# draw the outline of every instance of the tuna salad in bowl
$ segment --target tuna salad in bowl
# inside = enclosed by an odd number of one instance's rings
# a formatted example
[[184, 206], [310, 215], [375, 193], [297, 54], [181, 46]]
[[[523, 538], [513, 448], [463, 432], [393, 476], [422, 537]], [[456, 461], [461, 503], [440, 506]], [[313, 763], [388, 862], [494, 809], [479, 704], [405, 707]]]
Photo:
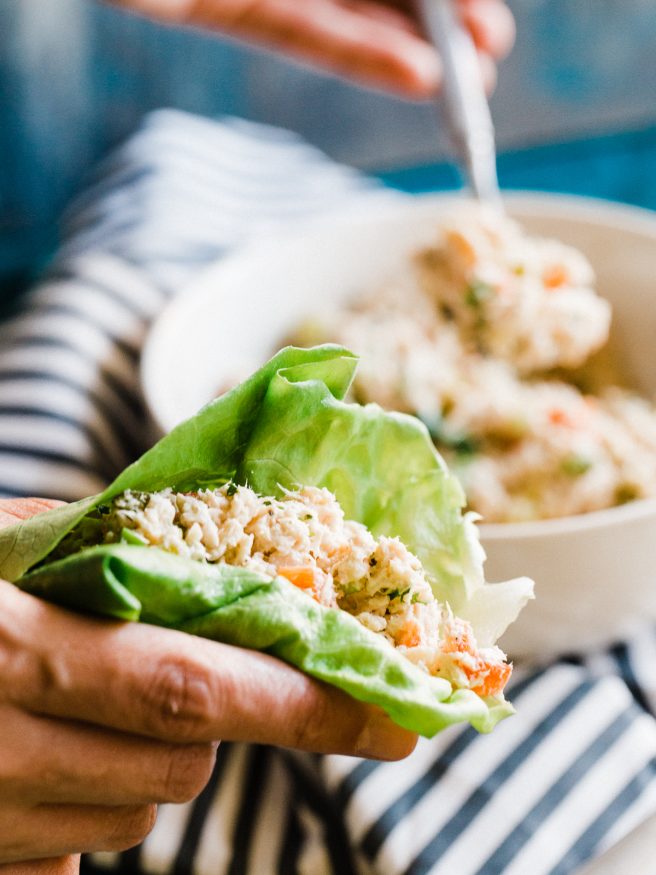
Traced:
[[[624, 635], [644, 618], [656, 616], [656, 593], [650, 579], [656, 559], [656, 416], [651, 399], [656, 395], [656, 361], [650, 353], [656, 326], [656, 292], [652, 278], [656, 247], [656, 221], [650, 213], [605, 203], [553, 196], [517, 195], [507, 198], [508, 219], [447, 197], [426, 197], [324, 222], [257, 243], [216, 266], [162, 315], [147, 344], [143, 373], [146, 396], [157, 427], [167, 431], [195, 404], [234, 382], [266, 351], [292, 338], [298, 343], [341, 342], [362, 356], [351, 397], [412, 414], [426, 425], [433, 441], [465, 488], [469, 509], [483, 518], [479, 529], [493, 580], [527, 573], [536, 580], [538, 596], [502, 641], [508, 650], [517, 655], [544, 656], [590, 648]], [[193, 362], [194, 379], [182, 386], [165, 358], [173, 343]]]
[[335, 341], [356, 349], [363, 359], [352, 392], [361, 403], [374, 402], [415, 415], [427, 425], [435, 443], [465, 487], [469, 507], [490, 524], [564, 517], [612, 507], [640, 498], [656, 497], [656, 406], [638, 394], [611, 384], [595, 389], [594, 355], [606, 349], [611, 321], [611, 305], [596, 292], [594, 271], [581, 252], [560, 242], [529, 236], [518, 223], [492, 209], [470, 206], [456, 210], [436, 226], [434, 243], [416, 251], [402, 271], [382, 286], [355, 297], [345, 306], [303, 323], [291, 337], [298, 344]]

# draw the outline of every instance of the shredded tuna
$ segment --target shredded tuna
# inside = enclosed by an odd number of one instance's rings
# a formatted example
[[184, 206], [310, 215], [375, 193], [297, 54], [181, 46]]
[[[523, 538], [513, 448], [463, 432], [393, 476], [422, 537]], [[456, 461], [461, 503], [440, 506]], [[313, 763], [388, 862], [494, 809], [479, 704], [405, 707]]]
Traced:
[[[326, 489], [308, 487], [284, 493], [280, 498], [260, 496], [248, 487], [227, 484], [219, 489], [179, 494], [169, 489], [154, 493], [124, 492], [99, 516], [105, 543], [120, 541], [126, 529], [143, 542], [199, 562], [222, 563], [248, 568], [271, 577], [281, 576], [326, 607], [344, 610], [399, 650], [422, 669], [450, 680], [455, 686], [472, 688], [484, 696], [500, 694], [510, 672], [503, 653], [496, 647], [478, 650], [470, 624], [458, 619], [468, 647], [454, 656], [451, 646], [454, 620], [447, 606], [437, 603], [421, 562], [397, 537], [374, 537], [364, 525], [346, 518], [334, 495]], [[499, 665], [499, 684], [485, 683], [492, 665]], [[468, 670], [462, 668], [465, 659], [469, 659]]]

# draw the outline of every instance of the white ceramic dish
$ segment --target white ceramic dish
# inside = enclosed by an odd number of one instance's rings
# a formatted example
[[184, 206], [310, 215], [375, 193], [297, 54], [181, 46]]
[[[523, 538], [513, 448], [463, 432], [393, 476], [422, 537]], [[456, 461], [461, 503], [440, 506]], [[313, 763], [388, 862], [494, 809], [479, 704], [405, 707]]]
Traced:
[[[220, 387], [250, 372], [276, 349], [299, 321], [345, 301], [363, 289], [375, 288], [399, 266], [415, 248], [430, 239], [437, 219], [453, 204], [453, 198], [429, 196], [322, 221], [250, 245], [212, 267], [168, 306], [151, 331], [144, 353], [142, 375], [146, 400], [157, 431], [165, 432], [216, 395]], [[487, 577], [493, 581], [526, 574], [535, 578], [537, 595], [501, 642], [513, 656], [545, 657], [558, 653], [586, 650], [622, 637], [647, 618], [656, 618], [656, 498], [579, 516], [539, 522], [481, 525], [481, 537], [488, 556]], [[557, 196], [521, 194], [508, 197], [508, 210], [532, 233], [558, 238], [583, 250], [597, 270], [599, 290], [613, 305], [612, 349], [624, 373], [635, 387], [650, 397], [656, 396], [656, 214], [604, 202]]]

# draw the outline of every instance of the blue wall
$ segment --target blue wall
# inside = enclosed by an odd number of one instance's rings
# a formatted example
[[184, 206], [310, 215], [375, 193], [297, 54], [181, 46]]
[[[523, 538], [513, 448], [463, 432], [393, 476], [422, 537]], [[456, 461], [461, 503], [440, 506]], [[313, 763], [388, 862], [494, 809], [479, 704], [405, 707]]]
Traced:
[[[395, 100], [308, 71], [266, 54], [194, 32], [182, 33], [143, 21], [91, 0], [1, 0], [0, 15], [0, 274], [22, 276], [27, 268], [38, 266], [54, 242], [54, 218], [73, 192], [81, 186], [87, 166], [133, 130], [147, 109], [170, 105], [209, 115], [231, 113], [293, 128], [337, 158], [367, 168], [394, 168], [439, 162], [446, 156], [434, 108]], [[513, 0], [519, 34], [515, 50], [502, 69], [493, 107], [501, 148], [516, 151], [530, 145], [586, 139], [598, 133], [645, 129], [656, 123], [656, 4], [651, 0]], [[541, 187], [540, 154], [549, 165], [548, 154], [537, 151], [527, 163], [511, 156], [502, 166], [505, 177], [526, 187]], [[645, 188], [628, 166], [622, 187], [607, 185], [606, 170], [585, 175], [593, 191], [630, 199]], [[639, 173], [650, 175], [654, 162], [652, 133], [640, 143]], [[579, 174], [560, 174], [557, 164], [549, 172], [549, 187], [575, 188]], [[454, 179], [446, 170], [434, 168], [419, 187]], [[622, 141], [627, 155], [631, 155], [631, 141]]]

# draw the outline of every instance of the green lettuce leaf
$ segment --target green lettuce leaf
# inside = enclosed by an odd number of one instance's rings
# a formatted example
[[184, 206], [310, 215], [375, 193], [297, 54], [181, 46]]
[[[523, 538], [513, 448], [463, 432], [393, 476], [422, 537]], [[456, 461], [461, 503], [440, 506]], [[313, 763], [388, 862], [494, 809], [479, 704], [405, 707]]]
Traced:
[[481, 732], [489, 731], [502, 718], [512, 713], [512, 707], [504, 700], [484, 700], [470, 690], [453, 691], [450, 682], [427, 675], [345, 612], [322, 607], [282, 577], [271, 579], [242, 568], [198, 563], [150, 547], [106, 544], [49, 564], [23, 578], [20, 585], [32, 593], [64, 605], [125, 620], [140, 620], [185, 631], [204, 637], [269, 653], [362, 700], [382, 707], [401, 726], [429, 737], [452, 723], [468, 721]]
[[267, 495], [304, 485], [324, 486], [333, 491], [348, 517], [364, 523], [375, 535], [397, 536], [423, 561], [438, 600], [449, 603], [455, 614], [471, 621], [480, 646], [492, 644], [531, 596], [531, 583], [524, 579], [498, 584], [485, 584], [482, 567], [484, 558], [471, 516], [462, 515], [463, 491], [436, 452], [425, 427], [414, 418], [344, 402], [358, 359], [342, 347], [328, 345], [306, 350], [286, 348], [247, 381], [210, 404], [166, 436], [126, 470], [101, 495], [44, 514], [0, 532], [0, 575], [34, 593], [71, 607], [125, 619], [141, 619], [271, 653], [365, 701], [377, 703], [402, 725], [429, 736], [450, 723], [467, 720], [484, 732], [513, 710], [502, 697], [484, 700], [469, 691], [452, 691], [449, 683], [426, 675], [345, 612], [321, 607], [283, 579], [267, 580], [240, 569], [206, 565], [133, 544], [88, 549], [60, 561], [48, 562], [49, 554], [89, 511], [128, 489], [151, 492], [168, 487], [183, 491], [216, 486], [232, 479]]
[[198, 414], [179, 425], [120, 474], [103, 493], [37, 516], [20, 524], [0, 531], [0, 577], [13, 582], [47, 556], [89, 511], [128, 489], [136, 491], [156, 491], [169, 487], [184, 491], [221, 485], [234, 476], [256, 424], [272, 378], [278, 374], [290, 381], [307, 379], [321, 382], [335, 398], [343, 398], [352, 380], [358, 359], [346, 349], [333, 345], [325, 345], [312, 350], [287, 348], [280, 352], [245, 382], [204, 407]]
[[260, 494], [272, 494], [301, 485], [324, 485], [336, 495], [347, 518], [364, 523], [374, 535], [397, 536], [418, 557], [429, 574], [436, 599], [449, 604], [456, 615], [471, 622], [480, 646], [491, 646], [516, 617], [533, 590], [526, 578], [492, 585], [485, 584], [483, 568], [484, 557], [472, 515], [463, 515], [464, 495], [460, 485], [436, 451], [426, 427], [413, 416], [383, 411], [378, 405], [346, 404], [319, 381], [297, 382], [281, 371], [272, 379], [255, 428], [236, 475], [237, 482], [247, 483]]

